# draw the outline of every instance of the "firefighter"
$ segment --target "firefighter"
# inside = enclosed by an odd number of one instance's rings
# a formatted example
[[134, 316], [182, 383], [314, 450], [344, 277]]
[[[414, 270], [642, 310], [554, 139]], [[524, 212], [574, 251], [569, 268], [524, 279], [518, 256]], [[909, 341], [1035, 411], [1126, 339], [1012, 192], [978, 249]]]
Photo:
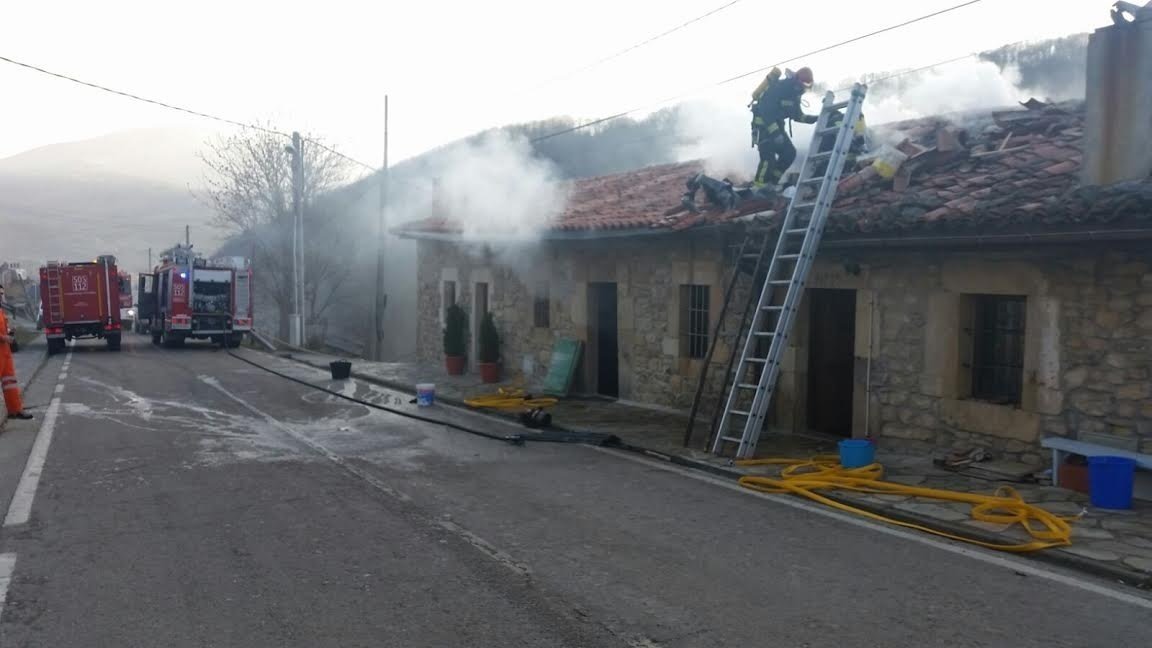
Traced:
[[10, 345], [13, 340], [8, 334], [9, 330], [8, 322], [3, 308], [4, 300], [4, 288], [0, 285], [0, 386], [3, 392], [3, 397], [9, 418], [26, 420], [31, 419], [32, 415], [25, 412], [23, 406], [19, 388], [15, 374], [15, 367]]
[[818, 120], [818, 116], [805, 114], [802, 109], [800, 101], [802, 96], [813, 84], [813, 74], [810, 68], [804, 67], [780, 80], [768, 83], [766, 88], [755, 102], [753, 127], [760, 159], [753, 185], [757, 190], [777, 185], [784, 173], [795, 160], [796, 150], [785, 130], [785, 119], [811, 124]]

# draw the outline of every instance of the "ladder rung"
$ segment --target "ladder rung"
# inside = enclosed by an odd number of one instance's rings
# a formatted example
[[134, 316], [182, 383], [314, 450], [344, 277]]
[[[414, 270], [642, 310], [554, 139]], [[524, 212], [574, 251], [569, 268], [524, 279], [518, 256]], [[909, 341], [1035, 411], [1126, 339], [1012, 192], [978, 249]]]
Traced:
[[735, 443], [740, 443], [744, 440], [738, 437], [722, 436], [721, 438], [723, 441]]
[[802, 234], [806, 234], [808, 230], [807, 228], [796, 228], [794, 229], [790, 229], [786, 231], [786, 234], [791, 235]]
[[786, 260], [791, 260], [800, 258], [802, 256], [799, 254], [787, 254], [783, 255], [778, 255], [776, 258]]
[[835, 103], [827, 107], [827, 110], [831, 111], [840, 110], [847, 107], [851, 102], [850, 100], [846, 100], [846, 101]]
[[759, 358], [754, 357], [750, 358], [746, 358], [743, 362], [748, 362], [760, 364], [766, 364], [768, 358]]
[[729, 410], [730, 415], [731, 414], [748, 417], [752, 414], [748, 411], [738, 410]]
[[792, 279], [781, 279], [779, 280], [771, 280], [768, 282], [772, 285], [788, 285], [792, 283]]
[[768, 331], [766, 332], [753, 332], [753, 335], [757, 337], [770, 337], [775, 335], [775, 332]]
[[821, 152], [809, 155], [807, 159], [809, 160], [818, 159], [822, 159], [826, 158], [831, 157], [834, 152], [833, 149], [829, 151]]
[[764, 306], [760, 308], [762, 309], [760, 310], [770, 311], [781, 311], [783, 310], [783, 306]]
[[808, 202], [806, 203], [794, 203], [792, 206], [793, 209], [804, 209], [808, 208], [813, 207], [818, 203], [814, 202]]
[[738, 383], [738, 388], [753, 390], [758, 389], [758, 385], [749, 383]]
[[821, 136], [837, 132], [841, 130], [841, 125], [829, 127], [822, 129], [818, 129], [814, 132], [816, 136]]
[[809, 178], [805, 180], [798, 183], [799, 185], [803, 185], [820, 183], [824, 181], [824, 176], [814, 176], [816, 177]]

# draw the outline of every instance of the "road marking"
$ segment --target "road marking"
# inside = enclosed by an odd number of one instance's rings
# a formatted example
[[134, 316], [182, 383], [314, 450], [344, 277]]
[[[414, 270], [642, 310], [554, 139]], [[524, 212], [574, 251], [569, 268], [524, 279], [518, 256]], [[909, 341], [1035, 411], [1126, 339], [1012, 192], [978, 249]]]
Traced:
[[64, 386], [62, 383], [58, 383], [55, 387], [53, 392], [57, 395], [63, 394]]
[[54, 431], [61, 403], [60, 397], [53, 397], [45, 415], [8, 510], [3, 527], [8, 527], [27, 523]]
[[58, 381], [63, 381], [67, 379], [68, 375], [67, 371], [61, 371], [61, 372], [58, 377]]
[[915, 542], [1017, 572], [1041, 578], [1106, 597], [1138, 607], [1152, 610], [1152, 600], [1147, 598], [1073, 577], [1060, 572], [1041, 567], [1030, 561], [987, 552], [940, 540], [924, 535], [870, 522], [855, 516], [786, 496], [758, 492], [741, 486], [735, 482], [664, 462], [632, 455], [622, 451], [595, 446], [582, 446], [619, 458], [705, 482], [780, 505], [787, 506], [830, 518], [852, 525]]
[[471, 545], [487, 555], [502, 566], [520, 575], [528, 576], [532, 573], [528, 566], [516, 560], [511, 556], [470, 531], [449, 520], [441, 520], [436, 523], [446, 530], [462, 538]]
[[0, 555], [0, 616], [2, 616], [7, 596], [7, 592], [9, 588], [14, 571], [16, 560], [16, 553], [4, 553]]

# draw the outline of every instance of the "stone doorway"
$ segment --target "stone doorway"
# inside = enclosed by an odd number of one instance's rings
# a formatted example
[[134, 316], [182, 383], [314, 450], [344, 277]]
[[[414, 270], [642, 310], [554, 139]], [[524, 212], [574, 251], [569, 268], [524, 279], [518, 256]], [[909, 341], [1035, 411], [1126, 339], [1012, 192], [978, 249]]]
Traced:
[[587, 356], [589, 381], [595, 393], [615, 398], [619, 397], [618, 312], [617, 283], [589, 283], [588, 302], [589, 323]]
[[853, 411], [856, 291], [837, 289], [811, 289], [806, 293], [810, 304], [809, 319], [807, 408], [808, 428], [817, 432], [846, 437], [852, 436]]

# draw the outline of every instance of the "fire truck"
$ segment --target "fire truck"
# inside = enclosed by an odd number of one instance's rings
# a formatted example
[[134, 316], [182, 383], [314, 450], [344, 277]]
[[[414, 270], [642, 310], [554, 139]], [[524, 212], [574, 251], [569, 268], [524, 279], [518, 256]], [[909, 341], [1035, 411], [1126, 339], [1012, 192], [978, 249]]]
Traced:
[[110, 351], [119, 351], [121, 344], [121, 329], [120, 306], [122, 293], [131, 294], [131, 285], [123, 283], [116, 266], [116, 257], [104, 254], [93, 261], [72, 263], [50, 262], [40, 269], [40, 290], [45, 333], [50, 354], [57, 354], [65, 348], [67, 341], [80, 338], [104, 338]]
[[148, 321], [153, 344], [170, 347], [182, 345], [187, 339], [207, 339], [222, 346], [238, 347], [252, 326], [251, 270], [246, 261], [238, 268], [234, 262], [209, 261], [193, 251], [192, 246], [179, 244], [161, 253], [161, 262], [152, 273], [141, 274], [138, 279], [137, 316]]

